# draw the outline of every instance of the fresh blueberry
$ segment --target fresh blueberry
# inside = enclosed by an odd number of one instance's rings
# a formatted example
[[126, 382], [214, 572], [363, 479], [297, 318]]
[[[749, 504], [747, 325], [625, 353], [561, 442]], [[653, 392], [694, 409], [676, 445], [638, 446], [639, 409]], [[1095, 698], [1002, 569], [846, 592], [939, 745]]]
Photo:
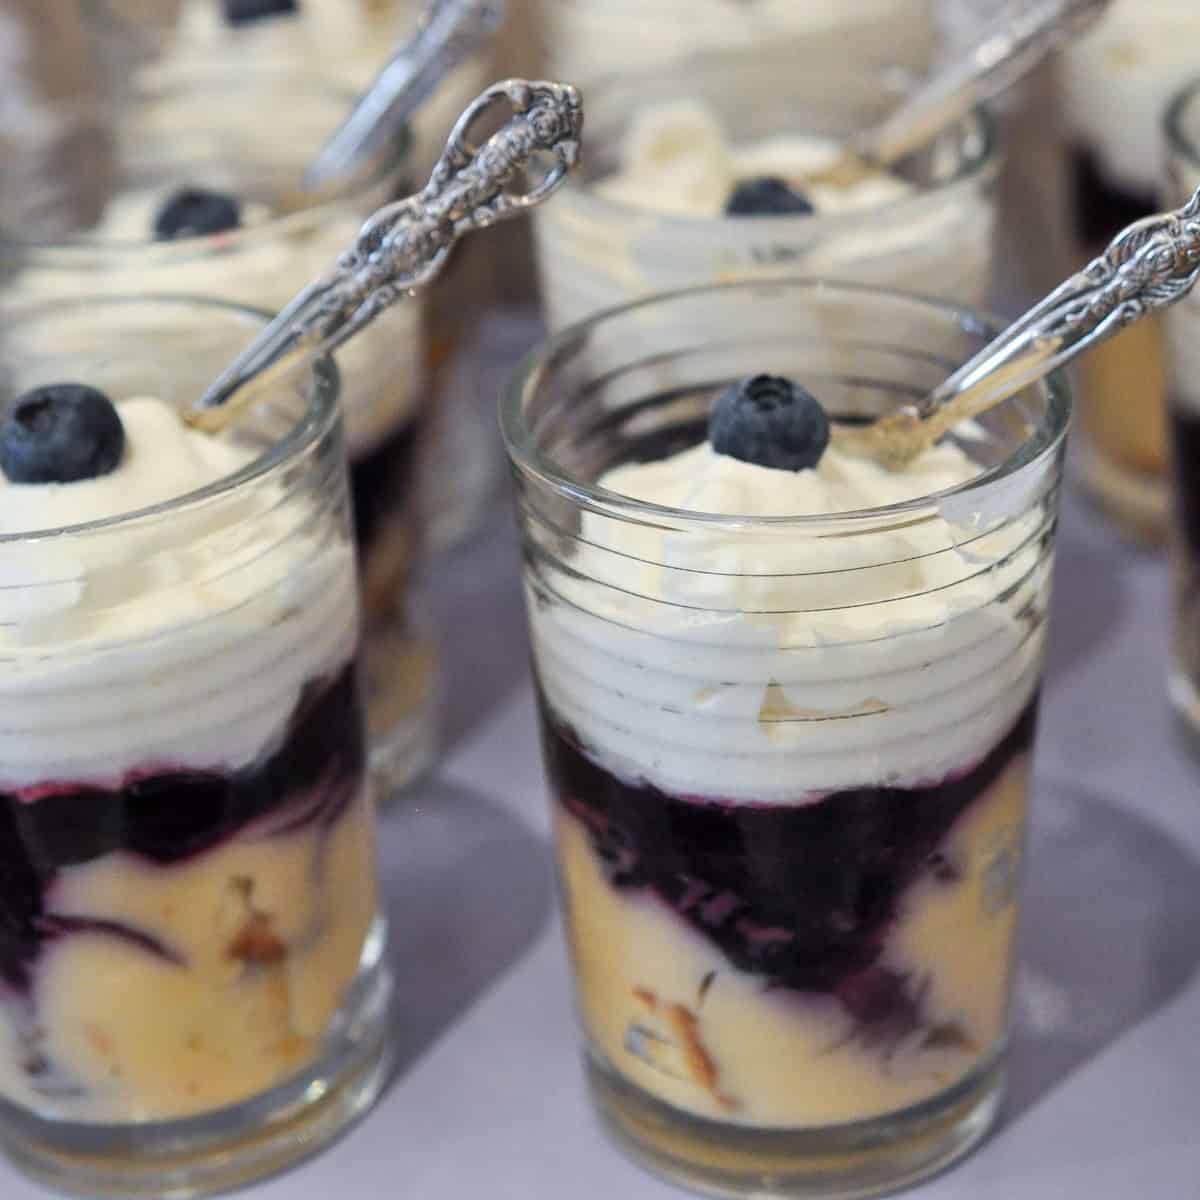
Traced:
[[830, 441], [830, 422], [822, 406], [807, 390], [785, 378], [763, 374], [741, 381], [729, 387], [716, 401], [709, 417], [709, 441], [716, 452], [769, 468], [796, 471], [816, 466]]
[[783, 179], [772, 176], [764, 176], [738, 181], [726, 202], [725, 216], [762, 216], [807, 215], [816, 211], [807, 197], [791, 188]]
[[223, 11], [226, 22], [232, 26], [245, 25], [266, 17], [296, 13], [299, 7], [298, 0], [223, 0]]
[[237, 228], [240, 222], [240, 204], [237, 198], [228, 194], [199, 188], [187, 187], [177, 191], [165, 201], [155, 218], [154, 231], [157, 239], [165, 240], [213, 234]]
[[11, 484], [66, 483], [98, 477], [111, 472], [120, 463], [124, 446], [124, 428], [113, 404], [102, 392], [83, 384], [59, 384], [36, 388], [18, 397], [5, 409], [0, 424], [0, 468]]

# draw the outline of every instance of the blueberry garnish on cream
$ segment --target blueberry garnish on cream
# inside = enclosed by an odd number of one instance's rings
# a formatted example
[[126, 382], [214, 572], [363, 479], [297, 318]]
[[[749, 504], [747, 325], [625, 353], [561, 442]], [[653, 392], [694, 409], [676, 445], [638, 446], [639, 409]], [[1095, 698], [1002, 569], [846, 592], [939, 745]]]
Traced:
[[769, 216], [808, 215], [815, 212], [815, 208], [808, 198], [788, 185], [783, 179], [775, 176], [763, 176], [740, 180], [736, 183], [725, 204], [725, 216]]
[[734, 383], [717, 399], [710, 413], [708, 435], [714, 452], [765, 467], [796, 472], [817, 466], [830, 441], [830, 423], [827, 414], [815, 397], [801, 386], [783, 377], [762, 374]]
[[297, 13], [299, 8], [298, 0], [223, 0], [223, 14], [228, 25], [235, 26], [249, 24], [263, 18]]
[[6, 406], [0, 419], [0, 469], [11, 484], [68, 483], [100, 477], [113, 471], [121, 461], [125, 442], [123, 423], [110, 399], [97, 389], [81, 384], [65, 383], [40, 387], [24, 393]]
[[174, 192], [163, 204], [154, 219], [154, 233], [157, 240], [168, 240], [221, 233], [237, 228], [241, 220], [241, 204], [237, 197], [226, 193], [195, 187], [186, 187]]

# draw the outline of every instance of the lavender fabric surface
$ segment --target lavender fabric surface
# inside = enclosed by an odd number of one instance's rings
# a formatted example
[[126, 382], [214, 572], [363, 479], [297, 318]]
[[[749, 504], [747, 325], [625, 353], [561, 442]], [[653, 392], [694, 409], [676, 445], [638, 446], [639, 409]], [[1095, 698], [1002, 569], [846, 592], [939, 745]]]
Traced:
[[[909, 1195], [924, 1200], [1058, 1200], [1062, 1198], [1187, 1200], [1200, 1177], [1200, 919], [1200, 764], [1177, 738], [1164, 695], [1168, 597], [1165, 561], [1129, 547], [1071, 491], [1067, 499], [1060, 541], [1052, 646], [1038, 750], [1008, 1105], [1003, 1125], [971, 1159]], [[685, 1194], [641, 1172], [608, 1146], [589, 1112], [582, 1087], [567, 970], [551, 877], [548, 809], [537, 749], [514, 535], [502, 504], [492, 527], [471, 545], [435, 563], [433, 585], [444, 646], [446, 753], [442, 767], [381, 818], [382, 863], [399, 997], [400, 1070], [378, 1108], [333, 1148], [298, 1169], [239, 1193], [255, 1200], [325, 1200], [329, 1197], [520, 1200], [668, 1200]], [[0, 1195], [6, 1200], [44, 1200], [49, 1194], [0, 1163]]]

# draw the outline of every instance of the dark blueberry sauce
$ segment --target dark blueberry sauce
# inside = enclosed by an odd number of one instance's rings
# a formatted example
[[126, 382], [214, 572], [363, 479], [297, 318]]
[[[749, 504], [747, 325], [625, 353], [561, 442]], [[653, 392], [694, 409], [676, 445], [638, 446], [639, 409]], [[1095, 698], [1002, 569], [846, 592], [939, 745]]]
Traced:
[[170, 959], [170, 952], [138, 929], [47, 912], [47, 896], [60, 872], [119, 851], [165, 867], [203, 853], [250, 829], [259, 837], [281, 836], [303, 826], [331, 827], [352, 800], [365, 770], [366, 752], [355, 669], [349, 665], [335, 677], [310, 684], [300, 698], [278, 745], [259, 761], [235, 771], [153, 769], [135, 772], [115, 787], [57, 781], [20, 792], [0, 792], [0, 981], [19, 991], [27, 990], [42, 944], [57, 937], [87, 931], [123, 938]]
[[1004, 739], [974, 768], [937, 783], [914, 787], [868, 787], [842, 790], [807, 804], [752, 804], [666, 794], [647, 783], [621, 780], [596, 763], [542, 703], [543, 741], [549, 779], [558, 803], [582, 824], [613, 888], [651, 894], [717, 947], [733, 967], [759, 977], [767, 988], [834, 996], [863, 1030], [885, 1040], [890, 1028], [899, 1036], [924, 1024], [918, 1013], [926, 984], [882, 965], [883, 952], [907, 891], [926, 879], [936, 886], [954, 886], [960, 877], [944, 846], [958, 819], [1017, 759], [1031, 749], [1036, 721], [1036, 697]]

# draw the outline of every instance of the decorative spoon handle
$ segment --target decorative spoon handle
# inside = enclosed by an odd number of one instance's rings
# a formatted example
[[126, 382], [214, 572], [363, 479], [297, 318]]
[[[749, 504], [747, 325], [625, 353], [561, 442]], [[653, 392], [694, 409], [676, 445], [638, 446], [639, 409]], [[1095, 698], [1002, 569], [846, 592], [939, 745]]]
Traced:
[[901, 467], [963, 420], [977, 416], [1135, 322], [1184, 298], [1200, 279], [1200, 189], [1183, 208], [1137, 221], [1116, 236], [1104, 253], [1059, 286], [920, 401], [864, 427], [835, 426], [835, 436], [843, 449]]
[[442, 80], [462, 62], [485, 47], [504, 21], [507, 0], [431, 0], [418, 22], [415, 34], [399, 46], [341, 125], [320, 150], [305, 174], [305, 185], [313, 191], [349, 171], [355, 162], [373, 149], [381, 138], [393, 136], [438, 87]]
[[1105, 10], [1110, 0], [1039, 0], [1035, 3], [1009, 4], [986, 23], [967, 52], [958, 54], [938, 69], [883, 121], [853, 138], [850, 146], [862, 159], [889, 165], [922, 145], [978, 104], [999, 95], [1029, 71], [1053, 48], [1070, 38]]
[[[342, 345], [394, 302], [429, 284], [439, 273], [458, 238], [535, 207], [555, 192], [578, 160], [583, 114], [580, 93], [571, 85], [513, 79], [496, 84], [479, 96], [460, 116], [426, 187], [420, 193], [381, 208], [364, 224], [353, 247], [340, 257], [334, 270], [299, 293], [206, 392], [188, 417], [195, 426], [215, 431], [228, 425], [263, 385]], [[506, 122], [479, 147], [470, 142], [471, 127], [498, 104], [513, 109]], [[530, 168], [535, 174], [549, 159], [549, 164], [528, 192], [509, 190]]]

